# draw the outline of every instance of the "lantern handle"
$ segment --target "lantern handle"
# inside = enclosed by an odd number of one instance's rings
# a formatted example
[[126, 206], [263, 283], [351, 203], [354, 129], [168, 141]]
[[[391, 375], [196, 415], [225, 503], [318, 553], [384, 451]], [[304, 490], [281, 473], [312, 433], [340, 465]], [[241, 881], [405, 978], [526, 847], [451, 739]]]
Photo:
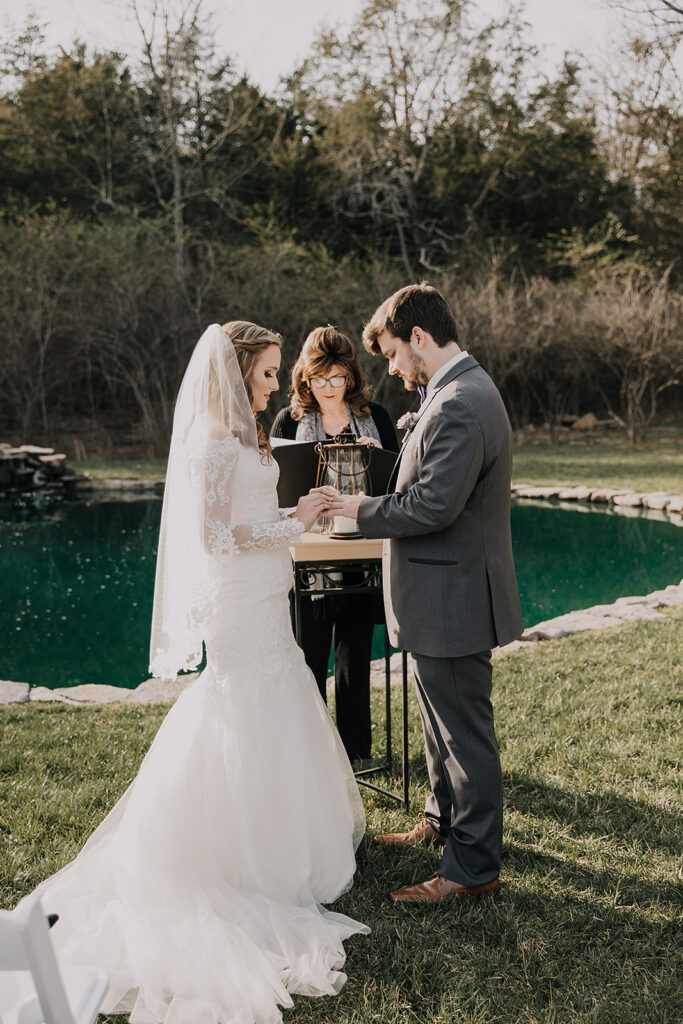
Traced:
[[324, 478], [325, 470], [328, 469], [335, 474], [337, 478], [341, 475], [339, 470], [330, 464], [327, 453], [328, 449], [333, 449], [360, 448], [365, 450], [364, 463], [361, 468], [361, 472], [367, 473], [370, 465], [371, 457], [371, 451], [374, 446], [371, 442], [344, 442], [340, 440], [343, 435], [338, 435], [330, 442], [318, 442], [314, 449], [319, 457], [316, 478], [316, 488], [321, 486], [321, 483]]

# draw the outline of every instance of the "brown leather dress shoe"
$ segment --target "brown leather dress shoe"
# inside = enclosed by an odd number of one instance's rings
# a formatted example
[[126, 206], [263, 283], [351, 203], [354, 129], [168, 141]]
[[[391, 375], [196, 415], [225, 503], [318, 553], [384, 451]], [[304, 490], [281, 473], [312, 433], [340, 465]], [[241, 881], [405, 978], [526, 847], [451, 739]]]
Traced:
[[376, 835], [374, 840], [394, 845], [418, 845], [423, 844], [444, 846], [447, 841], [445, 837], [436, 832], [425, 818], [424, 813], [420, 812], [417, 823], [411, 831], [404, 833], [393, 833]]
[[495, 895], [500, 891], [500, 885], [497, 879], [478, 886], [471, 887], [452, 881], [441, 876], [437, 873], [433, 877], [422, 883], [390, 892], [391, 899], [398, 902], [423, 903], [435, 903], [455, 898], [471, 897], [475, 898], [486, 894]]

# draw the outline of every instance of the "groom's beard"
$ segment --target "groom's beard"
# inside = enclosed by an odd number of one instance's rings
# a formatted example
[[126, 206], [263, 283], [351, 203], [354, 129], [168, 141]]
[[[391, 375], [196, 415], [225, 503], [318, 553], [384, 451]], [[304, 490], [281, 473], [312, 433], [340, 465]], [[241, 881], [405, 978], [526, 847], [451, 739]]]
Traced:
[[408, 372], [404, 377], [404, 385], [407, 390], [415, 390], [421, 387], [426, 387], [430, 379], [424, 359], [410, 346], [408, 350], [408, 355], [410, 363], [410, 368]]

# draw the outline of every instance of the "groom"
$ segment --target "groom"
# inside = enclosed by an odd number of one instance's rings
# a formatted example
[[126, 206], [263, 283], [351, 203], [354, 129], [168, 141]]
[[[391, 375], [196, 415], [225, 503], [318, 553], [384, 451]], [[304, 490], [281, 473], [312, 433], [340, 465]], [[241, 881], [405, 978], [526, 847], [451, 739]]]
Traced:
[[490, 697], [492, 684], [491, 647], [506, 644], [521, 635], [522, 623], [510, 534], [511, 429], [501, 397], [489, 376], [457, 343], [457, 328], [450, 309], [438, 290], [422, 283], [400, 289], [379, 307], [364, 330], [365, 348], [388, 359], [388, 373], [401, 376], [407, 390], [420, 389], [425, 398], [419, 411], [412, 416], [386, 495], [378, 497], [338, 496], [333, 501], [334, 513], [357, 518], [363, 536], [385, 540], [383, 565], [386, 618], [392, 645], [412, 653], [432, 792], [415, 827], [406, 833], [377, 836], [378, 841], [394, 844], [435, 844], [444, 847], [438, 873], [431, 879], [390, 893], [394, 901], [427, 902], [498, 892], [502, 836], [502, 793], [501, 772]]

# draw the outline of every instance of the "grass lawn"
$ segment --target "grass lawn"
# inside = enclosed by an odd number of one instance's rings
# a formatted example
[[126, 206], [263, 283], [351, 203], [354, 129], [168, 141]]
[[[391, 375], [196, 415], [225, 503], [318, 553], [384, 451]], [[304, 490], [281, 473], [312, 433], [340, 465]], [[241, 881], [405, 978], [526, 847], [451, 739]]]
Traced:
[[[573, 486], [585, 485], [598, 487], [629, 488], [639, 491], [665, 491], [672, 494], [683, 494], [683, 428], [670, 426], [647, 444], [635, 448], [625, 444], [618, 434], [598, 442], [578, 440], [570, 444], [525, 443], [514, 447], [513, 482], [519, 483]], [[77, 471], [89, 472], [94, 478], [145, 479], [159, 479], [165, 476], [165, 459], [133, 460], [95, 460], [71, 463]]]
[[663, 491], [670, 494], [683, 494], [683, 435], [678, 441], [670, 440], [644, 445], [637, 448], [615, 443], [559, 444], [524, 444], [515, 447], [513, 459], [513, 483], [558, 485], [570, 487], [583, 485], [616, 489], [627, 488], [642, 492]]
[[[391, 850], [366, 841], [360, 849], [357, 884], [335, 907], [371, 925], [372, 937], [355, 936], [347, 944], [349, 981], [338, 998], [295, 998], [295, 1008], [285, 1013], [286, 1024], [589, 1024], [664, 1024], [676, 1020], [681, 1004], [683, 900], [677, 870], [683, 839], [680, 797], [681, 639], [683, 609], [658, 622], [641, 622], [543, 644], [496, 661], [494, 694], [505, 781], [504, 891], [497, 900], [425, 908], [393, 905], [387, 900], [388, 889], [428, 877], [438, 867], [438, 853], [427, 849]], [[47, 705], [9, 705], [0, 711], [0, 905], [8, 907], [71, 857], [130, 781], [165, 713], [165, 707], [106, 706], [84, 709]], [[369, 833], [403, 827], [414, 817], [364, 789]], [[411, 700], [411, 789], [414, 812], [419, 809], [428, 788], [417, 711]], [[382, 694], [373, 696], [380, 721]]]
[[95, 459], [83, 461], [72, 461], [69, 466], [78, 472], [89, 473], [93, 479], [105, 479], [109, 478], [129, 480], [148, 479], [164, 479], [166, 471], [166, 459], [109, 460], [102, 460]]

